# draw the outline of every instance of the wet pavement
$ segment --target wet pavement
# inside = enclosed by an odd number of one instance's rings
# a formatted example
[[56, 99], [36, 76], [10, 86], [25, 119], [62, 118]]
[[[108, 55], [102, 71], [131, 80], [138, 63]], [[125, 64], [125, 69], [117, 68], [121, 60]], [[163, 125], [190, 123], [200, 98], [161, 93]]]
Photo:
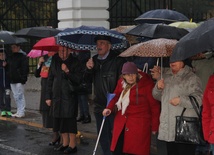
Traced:
[[[27, 110], [26, 117], [22, 118], [12, 118], [0, 117], [0, 155], [15, 155], [13, 154], [19, 155], [23, 154], [28, 155], [55, 155], [62, 154], [61, 152], [57, 152], [53, 150], [53, 146], [49, 146], [48, 144], [51, 139], [52, 133], [50, 129], [43, 128], [41, 122], [41, 117], [40, 113], [34, 110]], [[96, 130], [95, 119], [92, 114], [92, 123], [84, 124], [78, 123], [78, 129], [79, 131], [77, 135], [77, 145], [78, 151], [75, 155], [92, 155], [93, 153], [96, 142]], [[96, 155], [102, 155], [100, 146], [97, 147]], [[152, 151], [154, 155], [156, 149], [154, 145], [152, 145]]]
[[[53, 147], [48, 145], [48, 144], [51, 139], [52, 135], [52, 130], [48, 129], [42, 127], [42, 121], [41, 116], [38, 110], [39, 108], [40, 91], [39, 88], [40, 81], [30, 78], [26, 87], [25, 86], [26, 108], [25, 118], [14, 118], [0, 117], [0, 155], [17, 155], [21, 154], [32, 155], [48, 155], [63, 154], [53, 150]], [[78, 123], [77, 146], [78, 150], [77, 155], [92, 155], [95, 147], [97, 135], [96, 128], [95, 118], [93, 114], [93, 105], [90, 101], [89, 107], [91, 114], [92, 122], [87, 124]], [[152, 137], [151, 151], [151, 155], [156, 155], [156, 148], [155, 137]], [[11, 100], [12, 112], [16, 112], [15, 105], [12, 95], [11, 96]], [[96, 155], [102, 155], [100, 146], [97, 147]]]
[[[62, 152], [55, 151], [53, 150], [53, 146], [49, 146], [48, 143], [49, 139], [51, 139], [52, 132], [50, 130], [42, 128], [34, 127], [28, 125], [18, 124], [14, 122], [0, 120], [0, 155], [51, 155], [55, 155], [62, 154]], [[84, 137], [84, 139], [81, 139], [77, 137], [77, 145], [78, 151], [75, 155], [92, 155], [94, 149], [94, 145], [96, 140], [92, 138], [88, 138]], [[98, 148], [97, 153], [98, 155], [102, 153], [100, 153], [100, 148]]]

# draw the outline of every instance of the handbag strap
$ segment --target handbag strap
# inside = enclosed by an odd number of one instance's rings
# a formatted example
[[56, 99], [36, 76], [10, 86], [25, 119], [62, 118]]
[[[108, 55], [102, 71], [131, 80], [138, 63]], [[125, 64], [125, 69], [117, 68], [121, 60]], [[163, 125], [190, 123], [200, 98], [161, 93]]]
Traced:
[[181, 114], [181, 117], [183, 117], [183, 115], [186, 110], [186, 108], [183, 108], [183, 110]]
[[193, 96], [189, 96], [191, 103], [195, 111], [199, 118], [201, 118], [199, 110], [199, 105], [195, 97]]

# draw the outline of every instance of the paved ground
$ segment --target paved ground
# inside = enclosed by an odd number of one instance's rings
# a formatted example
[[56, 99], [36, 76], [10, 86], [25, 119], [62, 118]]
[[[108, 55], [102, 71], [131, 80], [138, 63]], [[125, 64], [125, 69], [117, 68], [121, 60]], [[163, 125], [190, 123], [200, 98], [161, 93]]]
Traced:
[[[33, 77], [33, 76], [31, 77], [30, 77], [25, 87], [25, 91], [26, 103], [27, 103], [26, 108], [26, 116], [23, 118], [10, 118], [0, 117], [0, 120], [5, 120], [18, 123], [27, 125], [39, 128], [43, 129], [42, 128], [42, 121], [41, 116], [38, 110], [39, 106], [40, 92], [40, 80]], [[78, 129], [79, 131], [77, 137], [84, 137], [88, 139], [91, 139], [96, 140], [97, 136], [96, 130], [96, 126], [95, 119], [93, 113], [93, 105], [91, 104], [89, 104], [90, 112], [91, 112], [92, 122], [88, 124], [84, 124], [78, 123]], [[155, 155], [156, 151], [156, 148], [155, 137], [152, 137], [152, 146], [151, 144], [152, 150], [152, 154], [154, 153]], [[16, 104], [15, 106], [14, 101], [12, 96], [11, 94], [12, 103], [11, 101], [12, 108], [12, 112], [15, 112]]]

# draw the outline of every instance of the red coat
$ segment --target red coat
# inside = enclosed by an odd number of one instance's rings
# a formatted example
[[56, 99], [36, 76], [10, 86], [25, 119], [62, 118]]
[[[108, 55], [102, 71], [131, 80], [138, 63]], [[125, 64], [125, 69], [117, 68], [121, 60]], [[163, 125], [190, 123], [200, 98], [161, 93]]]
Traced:
[[[111, 146], [111, 151], [114, 151], [118, 140], [119, 136], [125, 127], [124, 139], [123, 152], [138, 155], [149, 155], [150, 153], [151, 131], [158, 131], [159, 122], [160, 108], [160, 103], [152, 97], [152, 90], [154, 86], [154, 82], [153, 81], [148, 74], [140, 73], [142, 76], [138, 83], [138, 103], [135, 101], [137, 100], [136, 93], [136, 85], [131, 88], [130, 93], [130, 97], [129, 95], [130, 102], [126, 110], [124, 115], [121, 115], [121, 110], [117, 112], [115, 117], [114, 124], [112, 141]], [[116, 88], [114, 92], [116, 95], [109, 104], [107, 108], [113, 110], [114, 107], [119, 98], [122, 91], [123, 91], [122, 84], [123, 79], [121, 78], [118, 82]]]
[[211, 75], [208, 81], [203, 97], [203, 104], [202, 119], [202, 123], [204, 136], [205, 140], [206, 140], [210, 143], [214, 144], [214, 75]]

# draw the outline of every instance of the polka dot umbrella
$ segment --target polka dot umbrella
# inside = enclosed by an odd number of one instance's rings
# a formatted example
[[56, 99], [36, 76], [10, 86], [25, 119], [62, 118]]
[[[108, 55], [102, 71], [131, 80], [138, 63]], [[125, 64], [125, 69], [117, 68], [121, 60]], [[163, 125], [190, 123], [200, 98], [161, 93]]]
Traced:
[[57, 40], [57, 44], [77, 50], [92, 50], [96, 49], [96, 44], [94, 40], [95, 37], [100, 35], [103, 36], [109, 36], [111, 39], [112, 49], [114, 50], [126, 48], [127, 44], [127, 41], [124, 35], [114, 30], [110, 30], [103, 27], [91, 26], [79, 26], [81, 27], [73, 28], [68, 28], [64, 30], [56, 35]]

